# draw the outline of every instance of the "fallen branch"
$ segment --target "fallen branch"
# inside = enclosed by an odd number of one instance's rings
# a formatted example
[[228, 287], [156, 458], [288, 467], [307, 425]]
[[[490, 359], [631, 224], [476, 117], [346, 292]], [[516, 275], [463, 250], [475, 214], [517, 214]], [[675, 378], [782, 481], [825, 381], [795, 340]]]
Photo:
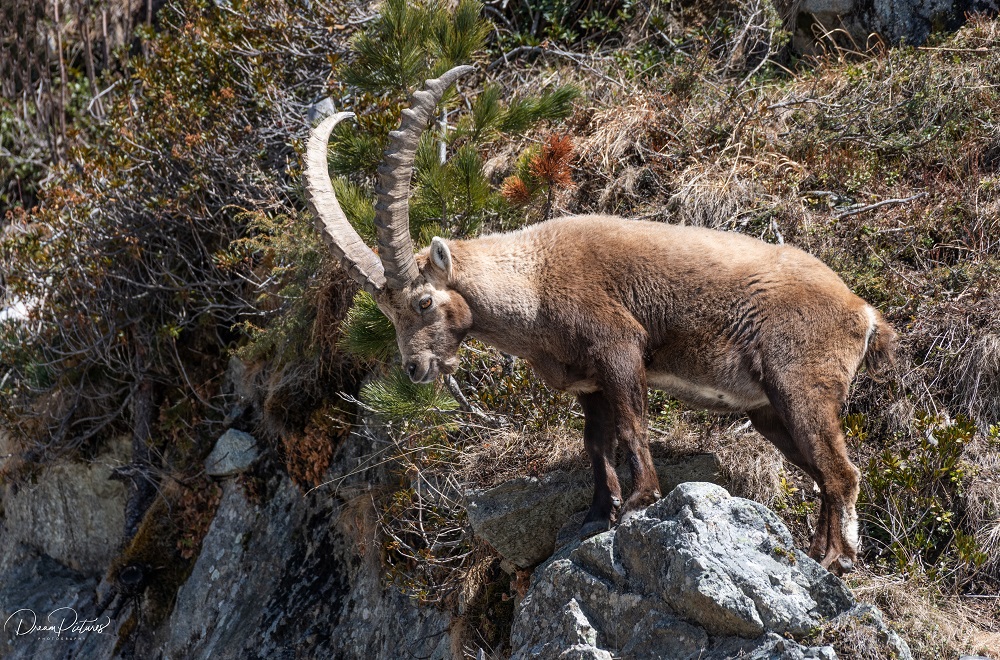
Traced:
[[530, 54], [539, 54], [543, 52], [543, 48], [539, 46], [519, 46], [502, 55], [487, 66], [487, 71], [492, 70], [502, 63], [508, 64], [510, 60], [515, 59], [523, 55]]
[[893, 204], [901, 204], [908, 203], [920, 198], [927, 196], [928, 192], [922, 192], [910, 197], [897, 199], [889, 199], [880, 201], [869, 205], [853, 207], [833, 217], [838, 220], [850, 216], [873, 210], [880, 207]]
[[975, 53], [979, 53], [983, 54], [990, 53], [991, 49], [986, 47], [968, 48], [938, 47], [930, 47], [922, 46], [917, 48], [917, 50], [924, 51], [954, 52]]

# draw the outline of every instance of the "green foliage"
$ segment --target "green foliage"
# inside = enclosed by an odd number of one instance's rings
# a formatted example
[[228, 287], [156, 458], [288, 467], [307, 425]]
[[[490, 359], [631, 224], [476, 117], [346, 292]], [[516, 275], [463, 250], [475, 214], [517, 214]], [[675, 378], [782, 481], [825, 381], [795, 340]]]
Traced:
[[[219, 379], [242, 326], [258, 339], [264, 337], [242, 321], [274, 307], [275, 295], [257, 298], [248, 283], [261, 268], [271, 288], [290, 298], [315, 289], [309, 278], [321, 271], [313, 230], [271, 252], [242, 241], [247, 223], [267, 216], [272, 223], [294, 227], [297, 173], [289, 164], [291, 153], [287, 119], [316, 94], [317, 68], [329, 66], [331, 30], [342, 23], [323, 9], [295, 0], [233, 1], [224, 10], [201, 0], [176, 0], [159, 11], [156, 30], [141, 32], [142, 49], [123, 68], [124, 79], [101, 98], [105, 114], [68, 153], [74, 167], [54, 170], [37, 209], [17, 221], [32, 224], [38, 237], [5, 231], [0, 263], [7, 295], [44, 301], [30, 315], [31, 333], [19, 336], [17, 350], [2, 352], [0, 408], [31, 432], [40, 459], [81, 447], [110, 433], [127, 432], [133, 423], [130, 403], [140, 382], [150, 382], [164, 410], [154, 410], [154, 435], [167, 460], [198, 462], [198, 453], [224, 416]], [[291, 318], [270, 342], [257, 344], [257, 354], [278, 352], [295, 341], [314, 343], [308, 319]], [[86, 79], [70, 85], [72, 117], [87, 114]], [[65, 401], [65, 406], [37, 406], [39, 400]], [[194, 451], [172, 454], [168, 448], [183, 445]], [[266, 253], [270, 260], [265, 268], [255, 258]], [[294, 47], [285, 37], [294, 29]]]
[[416, 384], [399, 369], [392, 369], [389, 374], [364, 386], [361, 391], [361, 400], [378, 414], [388, 419], [401, 421], [433, 417], [442, 412], [456, 409], [458, 404], [451, 395], [441, 391], [433, 384]]
[[0, 98], [0, 155], [0, 197], [0, 220], [8, 209], [23, 208], [26, 200], [29, 208], [37, 193], [38, 183], [44, 173], [43, 161], [46, 145], [32, 133], [28, 124], [16, 111], [15, 106]]
[[497, 124], [497, 130], [503, 133], [519, 134], [540, 121], [549, 120], [559, 120], [567, 117], [572, 113], [573, 103], [580, 95], [580, 90], [570, 84], [545, 92], [538, 97], [515, 99], [501, 116]]
[[604, 0], [582, 4], [571, 0], [532, 0], [528, 2], [503, 4], [508, 25], [515, 28], [503, 43], [520, 44], [536, 44], [546, 40], [585, 48], [593, 48], [614, 38], [636, 15], [636, 9], [642, 6], [632, 0]]
[[489, 24], [479, 18], [483, 6], [475, 0], [461, 0], [453, 11], [449, 11], [443, 1], [433, 0], [424, 4], [411, 3], [404, 0], [387, 0], [382, 6], [379, 16], [369, 28], [356, 36], [352, 42], [353, 60], [342, 72], [344, 81], [361, 90], [377, 95], [392, 93], [398, 96], [405, 96], [427, 78], [441, 73], [457, 64], [467, 63], [474, 52], [482, 48], [490, 29]]
[[265, 310], [279, 304], [285, 311], [263, 327], [249, 319], [239, 325], [249, 340], [236, 350], [236, 356], [250, 363], [270, 359], [290, 363], [307, 355], [314, 356], [318, 348], [312, 338], [317, 297], [320, 293], [319, 275], [325, 251], [309, 218], [304, 214], [287, 215], [283, 214], [271, 215], [263, 211], [241, 213], [239, 218], [246, 223], [248, 236], [235, 241], [218, 257], [222, 267], [239, 268], [248, 260], [255, 259], [268, 264], [273, 286], [260, 290], [254, 304]]
[[866, 513], [865, 527], [874, 547], [869, 552], [878, 566], [903, 573], [924, 572], [933, 579], [960, 584], [968, 580], [987, 559], [969, 532], [963, 529], [963, 487], [968, 475], [968, 465], [962, 460], [965, 449], [976, 433], [976, 425], [964, 418], [948, 421], [932, 416], [924, 416], [917, 420], [918, 442], [914, 447], [897, 450], [886, 449], [867, 463], [862, 481], [864, 486], [860, 509]]
[[[336, 127], [332, 135], [329, 150], [329, 163], [330, 171], [341, 176], [352, 176], [361, 173], [370, 176], [374, 176], [386, 145], [387, 134], [395, 117], [390, 117], [386, 113], [376, 119], [384, 119], [380, 122], [374, 122], [367, 118], [356, 125], [346, 120]], [[365, 131], [367, 125], [379, 132], [373, 133]]]
[[396, 353], [396, 333], [391, 321], [381, 312], [372, 296], [362, 290], [357, 295], [342, 325], [341, 336], [339, 347], [357, 357], [376, 362], [388, 362]]
[[579, 89], [572, 85], [563, 85], [543, 92], [538, 96], [514, 99], [508, 104], [502, 103], [503, 92], [498, 86], [486, 86], [478, 96], [472, 107], [471, 126], [465, 129], [470, 131], [472, 140], [478, 142], [494, 139], [501, 134], [519, 134], [543, 121], [557, 121], [567, 118], [572, 114], [574, 102], [578, 99], [581, 93]]
[[369, 244], [375, 244], [377, 237], [376, 228], [374, 222], [375, 215], [374, 204], [374, 197], [371, 192], [344, 178], [339, 177], [332, 180], [333, 187], [339, 203], [348, 220], [361, 237]]
[[435, 234], [456, 234], [461, 237], [475, 234], [481, 226], [486, 216], [498, 206], [500, 199], [492, 189], [483, 172], [483, 161], [477, 150], [470, 144], [461, 145], [451, 159], [442, 164], [434, 152], [436, 146], [431, 139], [422, 141], [418, 157], [418, 169], [415, 178], [416, 189], [412, 198], [410, 216], [411, 230], [418, 238], [418, 244], [425, 245]]

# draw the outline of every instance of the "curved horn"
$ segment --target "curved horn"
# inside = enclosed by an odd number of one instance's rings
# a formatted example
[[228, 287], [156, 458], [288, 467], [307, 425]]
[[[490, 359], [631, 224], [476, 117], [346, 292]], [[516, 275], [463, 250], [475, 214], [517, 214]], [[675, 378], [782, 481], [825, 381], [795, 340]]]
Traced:
[[315, 215], [315, 223], [328, 246], [351, 277], [373, 296], [384, 288], [386, 281], [384, 268], [378, 256], [364, 242], [346, 218], [335, 195], [328, 169], [328, 141], [333, 128], [341, 121], [355, 115], [350, 112], [341, 112], [326, 118], [311, 131], [306, 153], [306, 173], [308, 198]]
[[473, 66], [463, 65], [451, 69], [438, 78], [425, 81], [423, 90], [415, 92], [411, 100], [411, 107], [403, 110], [400, 128], [389, 133], [389, 145], [384, 154], [384, 159], [378, 170], [379, 179], [376, 188], [375, 222], [377, 230], [379, 250], [388, 286], [394, 289], [401, 289], [418, 276], [418, 269], [414, 260], [414, 251], [409, 229], [408, 204], [410, 182], [415, 154], [421, 134], [433, 118], [436, 106], [447, 89], [460, 77], [473, 70]]

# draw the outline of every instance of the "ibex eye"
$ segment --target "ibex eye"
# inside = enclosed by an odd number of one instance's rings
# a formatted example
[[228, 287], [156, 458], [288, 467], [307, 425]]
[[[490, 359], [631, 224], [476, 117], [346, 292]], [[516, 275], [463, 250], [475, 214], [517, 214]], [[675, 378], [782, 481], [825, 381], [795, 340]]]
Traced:
[[421, 310], [426, 310], [431, 306], [432, 302], [432, 298], [430, 296], [426, 296], [419, 301], [419, 306]]

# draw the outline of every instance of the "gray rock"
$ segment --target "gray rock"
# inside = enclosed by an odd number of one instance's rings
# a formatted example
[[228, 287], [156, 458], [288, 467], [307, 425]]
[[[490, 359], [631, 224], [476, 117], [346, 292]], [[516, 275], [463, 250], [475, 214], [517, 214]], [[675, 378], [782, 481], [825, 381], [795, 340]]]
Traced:
[[[73, 570], [49, 557], [28, 552], [20, 552], [19, 561], [0, 573], [0, 617], [3, 621], [0, 637], [0, 658], [55, 658], [59, 657], [110, 658], [117, 639], [108, 612], [97, 616], [94, 595], [99, 579], [95, 576]], [[60, 624], [70, 629], [57, 636], [51, 633], [29, 632], [32, 622], [42, 626]], [[85, 619], [89, 620], [88, 630], [74, 630], [69, 625], [74, 621], [80, 623]]]
[[891, 46], [903, 42], [910, 45], [921, 45], [933, 31], [954, 30], [963, 23], [967, 13], [996, 12], [999, 6], [996, 0], [875, 0], [805, 0], [790, 7], [794, 10], [789, 23], [794, 26], [793, 45], [801, 52], [812, 52], [816, 49], [815, 32], [826, 33], [832, 30], [841, 30], [840, 36], [849, 35], [850, 39], [844, 46], [864, 49], [870, 42], [869, 35], [876, 34]]
[[[754, 501], [731, 497], [724, 489], [714, 484], [690, 483], [677, 487], [668, 496], [621, 526], [616, 537], [616, 549], [627, 572], [642, 581], [636, 586], [651, 588], [677, 612], [697, 622], [714, 634], [736, 635], [754, 639], [767, 631], [805, 635], [825, 618], [833, 617], [852, 606], [852, 596], [841, 581], [817, 565], [794, 546], [793, 539], [776, 514]], [[664, 548], [661, 561], [650, 562], [649, 546]]]
[[[0, 641], [0, 658], [112, 657], [112, 651], [117, 640], [107, 612], [99, 618], [96, 612], [96, 591], [100, 578], [117, 549], [124, 524], [125, 490], [121, 482], [108, 480], [113, 469], [127, 461], [129, 442], [126, 437], [110, 440], [104, 450], [89, 462], [71, 462], [45, 467], [34, 482], [16, 489], [9, 485], [0, 490], [0, 623], [6, 622]], [[40, 625], [49, 625], [50, 614], [55, 622], [100, 618], [98, 629], [65, 632], [58, 636], [40, 632], [16, 635], [19, 625], [34, 618]], [[16, 618], [7, 620], [20, 610]]]
[[[539, 477], [525, 477], [512, 480], [488, 490], [474, 490], [466, 493], [466, 505], [471, 525], [476, 535], [486, 541], [506, 559], [517, 567], [532, 567], [544, 560], [554, 552], [559, 531], [574, 513], [589, 506], [593, 491], [592, 473], [588, 470], [570, 472], [558, 471]], [[683, 481], [719, 482], [717, 458], [710, 453], [686, 457], [674, 463], [657, 463], [656, 467], [663, 492], [667, 492]], [[624, 472], [619, 475], [626, 491], [630, 480]]]
[[625, 658], [814, 658], [831, 660], [837, 656], [830, 646], [811, 647], [803, 641], [823, 625], [850, 616], [895, 647], [902, 658], [910, 657], [904, 641], [892, 635], [870, 608], [857, 606], [845, 584], [794, 547], [791, 535], [774, 513], [756, 502], [732, 497], [722, 487], [708, 483], [683, 483], [662, 500], [622, 522], [616, 529], [566, 546], [536, 570], [531, 585], [516, 614], [511, 639], [515, 658], [558, 658], [571, 650], [575, 658], [603, 652]]
[[705, 657], [708, 660], [727, 660], [731, 658], [739, 658], [743, 660], [837, 660], [838, 656], [833, 648], [829, 646], [811, 647], [804, 646], [793, 640], [786, 639], [775, 633], [768, 633], [755, 640], [746, 640], [739, 638], [726, 638], [717, 643]]
[[326, 117], [335, 113], [336, 109], [332, 99], [327, 97], [313, 103], [308, 107], [307, 114], [307, 118], [310, 123], [316, 122]]
[[[159, 626], [141, 621], [125, 651], [128, 657], [171, 658], [356, 658], [393, 660], [403, 655], [439, 660], [453, 657], [450, 613], [418, 605], [398, 589], [384, 586], [374, 529], [353, 527], [359, 503], [370, 502], [372, 484], [387, 483], [394, 467], [368, 459], [388, 443], [381, 424], [360, 425], [340, 447], [328, 476], [340, 476], [339, 498], [330, 488], [304, 494], [285, 477], [275, 475], [257, 491], [263, 501], [248, 501], [240, 484], [231, 479], [223, 482], [223, 496], [187, 580], [177, 591], [173, 609]], [[56, 607], [73, 607], [82, 617], [96, 616], [96, 591], [107, 592], [101, 580], [114, 556], [124, 520], [125, 496], [121, 483], [107, 480], [112, 468], [128, 461], [129, 443], [126, 438], [91, 463], [68, 463], [48, 468], [40, 475], [38, 486], [0, 489], [0, 623], [19, 609], [30, 608], [43, 618]], [[0, 635], [0, 658], [111, 658], [127, 608], [105, 632], [55, 640], [28, 635]], [[236, 388], [232, 400], [247, 398]]]
[[52, 558], [72, 570], [95, 574], [105, 570], [120, 541], [124, 523], [125, 489], [121, 482], [109, 480], [113, 468], [126, 462], [128, 439], [110, 441], [108, 448], [91, 461], [59, 464], [45, 468], [32, 483], [14, 489], [8, 485], [4, 490], [2, 500], [5, 517], [1, 534]]
[[207, 475], [219, 477], [231, 476], [245, 472], [258, 456], [256, 439], [248, 433], [234, 429], [228, 429], [218, 440], [215, 446], [205, 462]]
[[[167, 659], [234, 659], [311, 657], [393, 659], [405, 654], [436, 660], [451, 658], [450, 614], [431, 608], [420, 608], [398, 589], [383, 585], [376, 548], [364, 557], [357, 555], [357, 541], [337, 525], [344, 506], [328, 489], [304, 494], [285, 477], [275, 477], [268, 487], [270, 498], [260, 504], [248, 501], [236, 480], [224, 481], [222, 499], [189, 578], [179, 590], [171, 617], [149, 638], [141, 640], [136, 655]], [[356, 455], [369, 453], [375, 440], [355, 433], [345, 443], [344, 452], [339, 455], [333, 469], [344, 472], [355, 469]]]

